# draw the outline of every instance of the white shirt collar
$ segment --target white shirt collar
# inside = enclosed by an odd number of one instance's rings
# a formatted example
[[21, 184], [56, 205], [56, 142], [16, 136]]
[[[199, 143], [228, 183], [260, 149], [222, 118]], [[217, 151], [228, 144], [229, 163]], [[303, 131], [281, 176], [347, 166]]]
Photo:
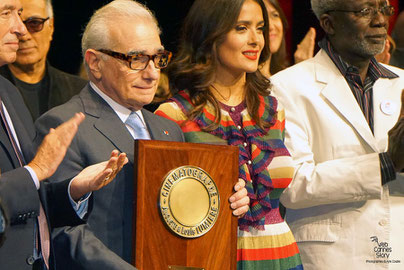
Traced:
[[[111, 98], [99, 89], [94, 83], [90, 81], [90, 85], [99, 96], [107, 102], [110, 107], [111, 107], [121, 120], [124, 124], [132, 111], [118, 103]], [[140, 117], [145, 127], [147, 128], [146, 124], [145, 123], [143, 115], [141, 110], [136, 110], [138, 111], [135, 111]]]

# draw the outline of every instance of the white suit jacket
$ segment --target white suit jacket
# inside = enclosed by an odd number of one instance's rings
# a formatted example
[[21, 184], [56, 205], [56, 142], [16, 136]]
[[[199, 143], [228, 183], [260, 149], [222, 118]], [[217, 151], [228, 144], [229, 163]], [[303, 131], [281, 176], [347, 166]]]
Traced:
[[286, 218], [298, 243], [305, 269], [404, 269], [404, 176], [397, 174], [397, 179], [384, 186], [381, 183], [380, 163], [378, 153], [387, 151], [387, 133], [396, 123], [400, 110], [400, 102], [401, 92], [404, 87], [404, 71], [398, 68], [386, 67], [401, 77], [394, 79], [378, 79], [373, 88], [374, 130], [373, 134], [347, 82], [325, 51], [321, 50], [314, 58], [289, 68], [271, 77], [273, 85], [273, 93], [285, 107], [286, 115], [286, 144], [295, 162], [296, 170], [294, 180], [281, 196], [281, 202], [288, 208]]

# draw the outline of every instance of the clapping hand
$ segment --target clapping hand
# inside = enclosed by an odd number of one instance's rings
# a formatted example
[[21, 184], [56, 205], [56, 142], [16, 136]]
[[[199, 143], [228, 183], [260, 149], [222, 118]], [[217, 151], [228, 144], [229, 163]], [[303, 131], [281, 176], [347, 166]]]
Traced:
[[300, 44], [297, 45], [297, 49], [295, 53], [294, 54], [295, 64], [303, 61], [313, 57], [314, 53], [315, 43], [316, 33], [315, 28], [311, 27], [303, 39]]
[[85, 117], [83, 113], [76, 113], [71, 119], [60, 125], [55, 129], [51, 128], [49, 134], [45, 136], [35, 156], [28, 166], [32, 168], [37, 176], [39, 181], [45, 180], [46, 179], [53, 175], [65, 156], [67, 150], [78, 129], [78, 127]]

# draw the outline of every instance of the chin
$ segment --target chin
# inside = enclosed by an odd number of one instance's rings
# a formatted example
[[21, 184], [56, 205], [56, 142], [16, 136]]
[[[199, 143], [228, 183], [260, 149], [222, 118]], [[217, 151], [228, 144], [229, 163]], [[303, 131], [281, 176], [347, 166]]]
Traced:
[[33, 65], [41, 61], [39, 60], [41, 59], [34, 58], [27, 56], [21, 56], [17, 55], [17, 57], [15, 63], [22, 66]]
[[251, 66], [245, 69], [245, 72], [248, 73], [255, 73], [253, 72], [257, 71], [258, 67], [258, 65], [253, 65], [255, 66]]
[[144, 97], [139, 100], [138, 103], [141, 104], [142, 107], [151, 103], [152, 103], [154, 96], [154, 95], [150, 97]]
[[10, 64], [16, 61], [16, 54], [12, 55], [10, 55], [5, 57], [4, 59], [0, 59], [0, 62], [5, 62], [6, 64]]

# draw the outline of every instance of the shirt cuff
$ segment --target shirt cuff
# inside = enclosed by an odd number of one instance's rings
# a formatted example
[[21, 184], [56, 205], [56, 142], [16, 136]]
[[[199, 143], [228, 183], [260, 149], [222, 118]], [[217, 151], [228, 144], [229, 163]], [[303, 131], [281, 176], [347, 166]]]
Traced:
[[391, 181], [395, 180], [396, 178], [396, 174], [394, 164], [387, 152], [382, 152], [384, 153], [379, 153], [380, 164], [382, 180], [382, 185], [384, 185]]
[[39, 190], [40, 186], [39, 180], [36, 174], [32, 168], [30, 166], [26, 165], [23, 167], [26, 168], [30, 174], [32, 178], [37, 190]]
[[88, 200], [92, 193], [88, 193], [81, 198], [80, 198], [78, 202], [75, 202], [72, 198], [70, 192], [70, 190], [71, 184], [74, 179], [74, 177], [70, 182], [68, 186], [68, 193], [71, 205], [76, 212], [77, 216], [83, 219], [83, 217], [87, 214], [88, 210]]

